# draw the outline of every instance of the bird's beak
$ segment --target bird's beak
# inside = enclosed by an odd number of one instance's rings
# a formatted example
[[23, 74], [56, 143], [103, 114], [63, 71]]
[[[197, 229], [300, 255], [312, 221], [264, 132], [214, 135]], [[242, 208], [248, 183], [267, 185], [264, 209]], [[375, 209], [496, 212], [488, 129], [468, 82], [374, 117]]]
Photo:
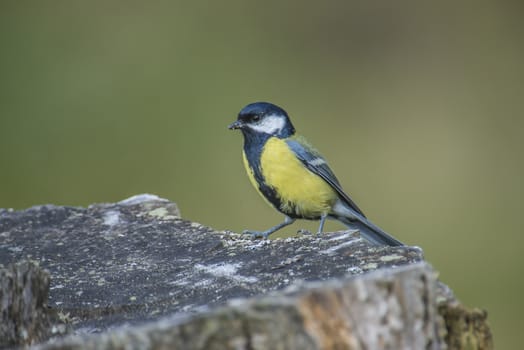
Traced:
[[233, 130], [237, 129], [241, 129], [243, 127], [243, 123], [240, 121], [238, 120], [234, 122], [228, 126], [228, 129]]

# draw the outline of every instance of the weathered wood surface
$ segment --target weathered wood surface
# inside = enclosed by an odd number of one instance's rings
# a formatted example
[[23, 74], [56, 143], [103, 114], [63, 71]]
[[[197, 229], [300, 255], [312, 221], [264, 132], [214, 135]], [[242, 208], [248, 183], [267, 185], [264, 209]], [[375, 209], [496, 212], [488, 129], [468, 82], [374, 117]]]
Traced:
[[[46, 348], [90, 347], [95, 348], [119, 348], [124, 345], [139, 344], [149, 348], [269, 348], [334, 348], [361, 349], [370, 348], [419, 349], [421, 344], [428, 349], [455, 348], [456, 331], [447, 320], [453, 319], [464, 328], [473, 313], [463, 308], [457, 317], [458, 303], [447, 288], [437, 282], [435, 273], [423, 260], [422, 250], [415, 247], [371, 247], [357, 233], [346, 231], [267, 241], [252, 241], [232, 232], [218, 232], [196, 223], [182, 220], [175, 204], [155, 196], [141, 195], [118, 203], [93, 205], [87, 208], [40, 206], [21, 211], [0, 210], [0, 263], [7, 264], [29, 258], [36, 260], [51, 273], [49, 306], [67, 320], [73, 332], [71, 337], [41, 345]], [[475, 318], [478, 332], [472, 332], [471, 337], [490, 348], [491, 338], [484, 316]]]
[[53, 335], [66, 333], [66, 326], [60, 322], [55, 312], [47, 308], [50, 278], [48, 272], [39, 267], [37, 263], [29, 261], [25, 261], [15, 264], [11, 264], [5, 268], [0, 268], [0, 348], [18, 345], [23, 345], [36, 343], [46, 339]]

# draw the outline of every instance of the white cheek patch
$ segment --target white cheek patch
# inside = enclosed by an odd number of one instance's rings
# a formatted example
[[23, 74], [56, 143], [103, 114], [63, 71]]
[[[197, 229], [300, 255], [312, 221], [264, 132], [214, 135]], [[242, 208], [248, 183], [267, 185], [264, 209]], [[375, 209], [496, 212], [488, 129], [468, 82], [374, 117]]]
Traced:
[[275, 115], [271, 115], [265, 117], [260, 123], [248, 126], [252, 129], [258, 132], [269, 134], [276, 134], [284, 128], [285, 124], [285, 120], [283, 117]]

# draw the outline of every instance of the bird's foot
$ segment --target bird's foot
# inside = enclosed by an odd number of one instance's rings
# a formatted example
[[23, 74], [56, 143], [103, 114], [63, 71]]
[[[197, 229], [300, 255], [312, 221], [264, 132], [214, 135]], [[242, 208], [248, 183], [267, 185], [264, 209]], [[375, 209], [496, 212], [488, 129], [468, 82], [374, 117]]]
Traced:
[[301, 229], [297, 230], [297, 233], [303, 235], [310, 235], [313, 233], [309, 230], [305, 229]]
[[257, 231], [249, 230], [245, 230], [241, 233], [243, 234], [250, 235], [252, 240], [260, 238], [265, 239], [267, 239], [270, 233], [271, 232], [265, 231]]

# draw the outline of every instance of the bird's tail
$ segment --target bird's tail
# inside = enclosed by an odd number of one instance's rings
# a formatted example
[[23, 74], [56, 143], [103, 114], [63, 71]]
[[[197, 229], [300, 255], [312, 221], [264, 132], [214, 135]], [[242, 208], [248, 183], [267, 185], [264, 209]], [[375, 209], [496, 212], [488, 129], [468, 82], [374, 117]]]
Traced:
[[358, 219], [351, 220], [347, 217], [337, 216], [336, 219], [343, 223], [347, 226], [352, 229], [356, 229], [360, 231], [361, 236], [371, 243], [375, 245], [400, 246], [406, 245], [395, 238], [385, 232], [377, 226], [372, 223], [366, 218], [359, 215]]

